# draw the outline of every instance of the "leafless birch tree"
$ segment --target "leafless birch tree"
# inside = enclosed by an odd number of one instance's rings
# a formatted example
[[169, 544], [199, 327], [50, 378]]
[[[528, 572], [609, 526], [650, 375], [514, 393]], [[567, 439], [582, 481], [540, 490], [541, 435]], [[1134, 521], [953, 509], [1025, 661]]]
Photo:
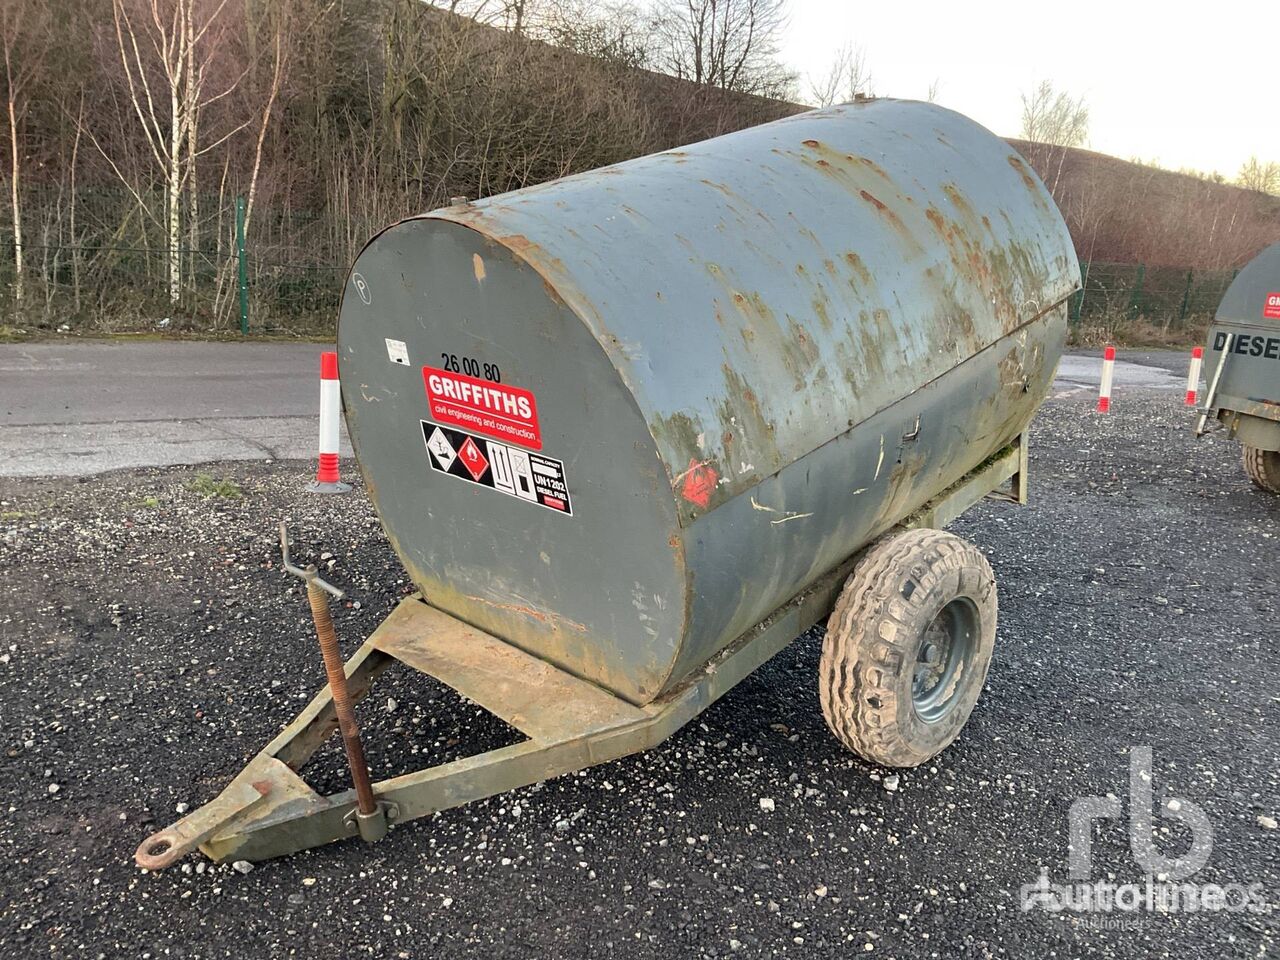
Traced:
[[9, 155], [9, 197], [11, 212], [15, 275], [13, 294], [15, 302], [20, 308], [24, 299], [25, 275], [22, 195], [23, 123], [29, 86], [40, 70], [44, 48], [41, 41], [48, 17], [44, 3], [19, 0], [3, 0], [0, 4], [0, 48], [3, 54]]
[[207, 106], [231, 94], [249, 70], [249, 66], [215, 92], [207, 93], [208, 68], [217, 48], [217, 27], [227, 0], [221, 0], [210, 8], [193, 0], [147, 0], [143, 3], [112, 0], [116, 41], [130, 102], [152, 159], [163, 177], [165, 188], [164, 218], [169, 301], [175, 305], [182, 297], [182, 199], [184, 186], [190, 186], [188, 220], [196, 217], [196, 165], [198, 158], [247, 127], [249, 120], [237, 124], [202, 147], [198, 140], [200, 114]]

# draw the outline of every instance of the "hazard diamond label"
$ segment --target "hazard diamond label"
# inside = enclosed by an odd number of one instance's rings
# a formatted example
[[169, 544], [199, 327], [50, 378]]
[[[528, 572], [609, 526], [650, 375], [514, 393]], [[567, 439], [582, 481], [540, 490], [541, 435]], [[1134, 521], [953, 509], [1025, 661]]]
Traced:
[[468, 436], [459, 450], [459, 457], [473, 479], [478, 481], [488, 468], [488, 461], [481, 452], [474, 439]]
[[706, 509], [709, 505], [711, 497], [717, 485], [718, 475], [714, 468], [707, 463], [691, 459], [685, 478], [681, 493], [684, 498], [699, 508]]
[[448, 472], [457, 457], [456, 452], [440, 428], [438, 426], [426, 441], [427, 448], [433, 456], [436, 462], [443, 471]]
[[431, 470], [474, 484], [492, 489], [516, 499], [572, 516], [572, 503], [562, 462], [509, 444], [473, 436], [463, 431], [423, 420], [421, 426]]

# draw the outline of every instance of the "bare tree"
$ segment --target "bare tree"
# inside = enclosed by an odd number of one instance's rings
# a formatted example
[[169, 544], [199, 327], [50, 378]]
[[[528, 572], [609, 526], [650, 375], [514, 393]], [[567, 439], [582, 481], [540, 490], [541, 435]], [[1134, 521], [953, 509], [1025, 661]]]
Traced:
[[214, 31], [227, 0], [220, 0], [207, 12], [197, 16], [197, 0], [147, 0], [141, 10], [126, 0], [112, 0], [116, 42], [131, 104], [152, 158], [164, 176], [169, 303], [178, 303], [182, 293], [181, 226], [182, 189], [195, 175], [196, 159], [248, 126], [248, 119], [230, 129], [202, 148], [197, 145], [196, 134], [199, 115], [205, 107], [229, 95], [248, 71], [248, 67], [216, 93], [206, 95], [205, 88], [209, 65], [218, 48], [218, 37]]
[[538, 11], [538, 18], [532, 32], [549, 43], [604, 62], [612, 67], [624, 69], [643, 69], [653, 64], [657, 53], [654, 41], [655, 19], [633, 3], [613, 3], [596, 0], [547, 0]]
[[446, 10], [451, 13], [467, 17], [479, 23], [503, 28], [517, 34], [523, 34], [531, 22], [540, 12], [541, 0], [427, 0], [428, 3]]
[[1253, 155], [1241, 168], [1236, 179], [1237, 185], [1246, 189], [1264, 193], [1280, 194], [1280, 163], [1274, 162], [1263, 162]]
[[941, 78], [935, 78], [929, 85], [926, 97], [926, 101], [932, 103], [936, 103], [940, 93], [941, 87]]
[[838, 50], [827, 73], [818, 79], [810, 78], [809, 93], [819, 106], [823, 107], [874, 95], [872, 88], [873, 79], [865, 50], [860, 46], [846, 44]]
[[[25, 325], [86, 321], [106, 331], [168, 310], [172, 289], [181, 290], [179, 325], [208, 329], [234, 320], [237, 287], [233, 256], [235, 197], [247, 197], [255, 316], [268, 323], [319, 325], [331, 321], [340, 270], [379, 226], [462, 195], [482, 197], [793, 114], [797, 105], [738, 92], [778, 93], [776, 36], [760, 16], [783, 5], [736, 0], [227, 0], [0, 0], [0, 220], [4, 306], [22, 296]], [[1258, 193], [1070, 150], [1060, 144], [1085, 141], [1085, 104], [1043, 88], [1027, 91], [1027, 133], [1050, 143], [1016, 144], [1051, 188], [1084, 258], [1197, 268], [1231, 268], [1280, 235], [1274, 200]], [[805, 99], [832, 102], [872, 90], [866, 56], [850, 47], [805, 80]], [[1267, 188], [1267, 164], [1260, 160], [1240, 177], [1249, 186]], [[169, 260], [180, 245], [180, 270]]]
[[[275, 5], [271, 12], [271, 24], [273, 31], [272, 48], [273, 52], [271, 76], [255, 146], [244, 219], [244, 232], [249, 233], [262, 163], [263, 148], [275, 104], [280, 94], [288, 52], [284, 42], [288, 27], [287, 8], [283, 5]], [[190, 155], [195, 156], [194, 146]]]
[[1056, 90], [1049, 81], [1043, 81], [1030, 95], [1022, 94], [1022, 122], [1020, 137], [1029, 141], [1065, 147], [1079, 147], [1087, 140], [1089, 121], [1089, 110], [1083, 98], [1072, 99], [1068, 94]]
[[24, 297], [25, 274], [24, 263], [23, 215], [21, 199], [23, 119], [25, 118], [29, 87], [41, 68], [44, 48], [45, 6], [42, 2], [20, 2], [5, 0], [0, 5], [0, 48], [3, 54], [10, 161], [9, 179], [15, 275], [13, 291], [15, 304], [21, 308]]
[[1089, 124], [1089, 110], [1083, 97], [1074, 99], [1065, 92], [1057, 91], [1048, 80], [1042, 82], [1031, 94], [1021, 94], [1022, 114], [1021, 137], [1032, 144], [1029, 159], [1049, 184], [1051, 194], [1057, 201], [1065, 161], [1069, 150], [1081, 146], [1087, 141]]
[[665, 0], [660, 12], [665, 49], [660, 65], [675, 77], [728, 91], [774, 96], [785, 94], [794, 84], [794, 75], [785, 69], [777, 58], [777, 39], [787, 20], [786, 0]]

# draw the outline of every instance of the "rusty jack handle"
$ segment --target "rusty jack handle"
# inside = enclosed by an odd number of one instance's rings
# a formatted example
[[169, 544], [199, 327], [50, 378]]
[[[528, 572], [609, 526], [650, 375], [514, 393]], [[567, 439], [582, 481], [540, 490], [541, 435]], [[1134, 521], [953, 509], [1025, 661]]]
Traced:
[[357, 799], [355, 826], [364, 839], [371, 841], [382, 838], [387, 830], [387, 813], [374, 797], [367, 764], [348, 688], [345, 670], [330, 612], [327, 594], [342, 598], [343, 592], [320, 578], [313, 564], [304, 569], [291, 564], [287, 529], [282, 521], [280, 531], [284, 569], [305, 581], [308, 598], [327, 675], [328, 685], [348, 762]]

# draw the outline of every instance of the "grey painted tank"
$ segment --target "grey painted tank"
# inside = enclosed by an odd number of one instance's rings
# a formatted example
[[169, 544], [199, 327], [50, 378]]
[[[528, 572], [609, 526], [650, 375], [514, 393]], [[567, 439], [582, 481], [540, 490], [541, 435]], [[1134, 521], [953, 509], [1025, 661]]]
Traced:
[[338, 335], [341, 381], [349, 433], [375, 506], [405, 567], [431, 604], [640, 704], [662, 694], [823, 573], [1009, 443], [1026, 427], [1049, 387], [1064, 340], [1067, 298], [1078, 288], [1078, 266], [1065, 225], [1040, 181], [1011, 147], [965, 117], [928, 103], [876, 100], [819, 111], [471, 204], [452, 206], [395, 224], [373, 239], [355, 262], [344, 296]]
[[1211, 382], [1222, 358], [1222, 352], [1230, 337], [1231, 350], [1221, 372], [1212, 400], [1218, 418], [1229, 425], [1232, 434], [1249, 445], [1264, 451], [1280, 451], [1280, 242], [1264, 249], [1239, 272], [1224, 295], [1209, 331], [1205, 360], [1206, 373]]

